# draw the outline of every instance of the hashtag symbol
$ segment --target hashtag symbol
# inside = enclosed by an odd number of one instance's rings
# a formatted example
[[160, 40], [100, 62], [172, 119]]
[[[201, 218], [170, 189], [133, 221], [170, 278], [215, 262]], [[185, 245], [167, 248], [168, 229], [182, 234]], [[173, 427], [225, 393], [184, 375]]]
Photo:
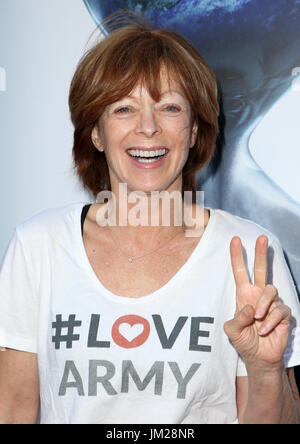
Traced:
[[[76, 321], [76, 315], [69, 315], [68, 321], [62, 321], [62, 315], [56, 315], [56, 322], [52, 322], [52, 328], [55, 329], [55, 336], [52, 337], [52, 342], [55, 343], [55, 349], [60, 349], [60, 344], [64, 342], [66, 343], [66, 348], [68, 349], [72, 348], [73, 342], [80, 340], [80, 334], [74, 334], [74, 327], [80, 327], [82, 323], [81, 321]], [[63, 329], [67, 329], [67, 334], [63, 335], [62, 332]]]

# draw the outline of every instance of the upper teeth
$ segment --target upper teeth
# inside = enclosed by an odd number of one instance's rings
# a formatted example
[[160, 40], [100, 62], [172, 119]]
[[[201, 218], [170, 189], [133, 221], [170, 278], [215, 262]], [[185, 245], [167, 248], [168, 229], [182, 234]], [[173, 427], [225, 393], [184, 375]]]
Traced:
[[158, 156], [163, 155], [166, 153], [166, 149], [159, 149], [161, 150], [152, 151], [154, 150], [149, 151], [135, 150], [130, 150], [128, 151], [131, 156], [142, 157], [154, 157]]

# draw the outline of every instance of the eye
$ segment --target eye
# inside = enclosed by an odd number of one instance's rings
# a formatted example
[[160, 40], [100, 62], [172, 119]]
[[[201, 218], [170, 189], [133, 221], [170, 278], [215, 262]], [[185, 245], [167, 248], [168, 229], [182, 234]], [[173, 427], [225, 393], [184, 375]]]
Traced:
[[165, 107], [164, 109], [169, 112], [178, 112], [182, 109], [179, 108], [179, 106], [171, 104], [166, 106]]
[[119, 107], [116, 111], [115, 109], [115, 113], [124, 114], [129, 113], [127, 112], [131, 112], [130, 111], [129, 107], [125, 106], [124, 106], [120, 108]]

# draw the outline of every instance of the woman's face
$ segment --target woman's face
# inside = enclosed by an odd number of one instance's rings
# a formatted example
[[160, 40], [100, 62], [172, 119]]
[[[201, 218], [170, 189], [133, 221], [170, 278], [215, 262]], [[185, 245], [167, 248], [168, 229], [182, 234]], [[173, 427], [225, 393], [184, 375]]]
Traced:
[[135, 191], [142, 191], [146, 192], [166, 190], [170, 192], [174, 190], [181, 190], [182, 182], [182, 170], [188, 158], [189, 150], [195, 143], [197, 131], [196, 124], [192, 125], [190, 105], [183, 92], [175, 81], [169, 83], [162, 73], [162, 94], [160, 102], [155, 102], [144, 87], [137, 85], [130, 95], [106, 107], [104, 112], [92, 132], [92, 138], [97, 149], [104, 151], [109, 169], [112, 191], [117, 193], [119, 183], [128, 183], [128, 192]]

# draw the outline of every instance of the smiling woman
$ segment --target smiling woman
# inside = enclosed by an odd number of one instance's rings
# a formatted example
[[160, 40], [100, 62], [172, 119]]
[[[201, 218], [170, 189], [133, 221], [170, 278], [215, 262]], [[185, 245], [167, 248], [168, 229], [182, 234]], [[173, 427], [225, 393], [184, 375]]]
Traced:
[[[219, 209], [205, 208], [193, 203], [188, 207], [192, 214], [200, 209], [201, 228], [194, 237], [187, 236], [186, 218], [176, 218], [182, 209], [182, 195], [188, 192], [196, 193], [196, 174], [212, 157], [218, 132], [218, 102], [215, 76], [193, 46], [176, 32], [153, 28], [143, 22], [119, 27], [91, 48], [79, 62], [71, 84], [69, 101], [74, 131], [74, 166], [84, 186], [97, 198], [103, 193], [116, 202], [118, 224], [102, 224], [100, 214], [107, 209], [104, 202], [81, 202], [43, 211], [18, 226], [7, 250], [0, 273], [0, 347], [7, 347], [0, 355], [0, 423], [34, 423], [41, 401], [41, 424], [66, 423], [189, 424], [210, 423], [297, 423], [297, 395], [292, 377], [293, 367], [300, 363], [300, 312], [298, 298], [278, 239], [263, 227]], [[136, 224], [138, 212], [150, 215], [150, 225]], [[154, 196], [159, 198], [157, 207], [153, 207]], [[134, 205], [141, 198], [141, 205]]]

